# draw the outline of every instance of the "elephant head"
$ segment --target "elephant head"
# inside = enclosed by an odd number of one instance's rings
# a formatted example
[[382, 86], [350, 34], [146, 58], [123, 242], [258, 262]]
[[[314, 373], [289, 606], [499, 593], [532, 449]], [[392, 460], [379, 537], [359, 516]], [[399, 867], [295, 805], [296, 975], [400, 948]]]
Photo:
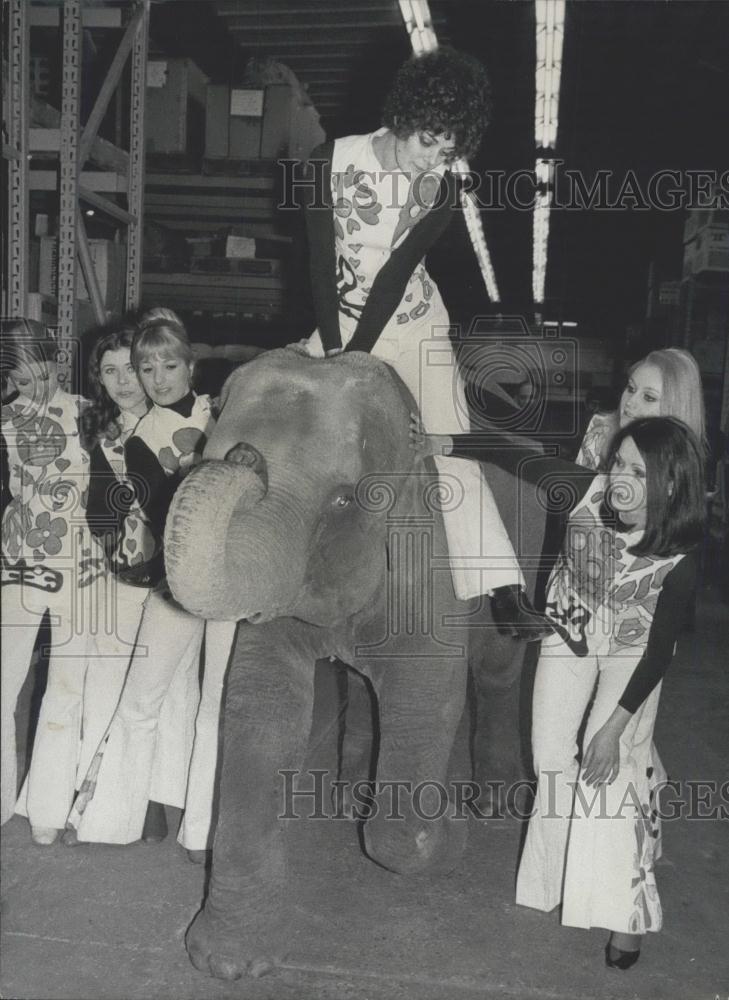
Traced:
[[408, 417], [415, 404], [403, 384], [389, 367], [368, 355], [351, 353], [319, 360], [290, 348], [269, 352], [235, 371], [223, 387], [220, 418], [204, 450], [203, 462], [188, 475], [174, 497], [166, 525], [165, 550], [168, 578], [173, 594], [189, 611], [206, 618], [264, 621], [289, 616], [318, 625], [336, 625], [363, 610], [381, 591], [387, 568], [385, 512], [381, 505], [363, 502], [362, 482], [377, 482], [378, 475], [409, 474], [415, 461], [409, 445]]

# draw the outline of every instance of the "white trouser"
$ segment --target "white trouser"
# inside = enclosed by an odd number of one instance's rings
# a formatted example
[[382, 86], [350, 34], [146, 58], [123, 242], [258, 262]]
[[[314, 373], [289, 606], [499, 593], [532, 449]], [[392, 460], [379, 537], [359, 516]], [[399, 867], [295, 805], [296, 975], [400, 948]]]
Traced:
[[19, 695], [28, 673], [39, 627], [46, 610], [50, 613], [51, 646], [49, 651], [47, 684], [40, 711], [28, 780], [27, 809], [32, 826], [62, 829], [74, 795], [77, 768], [85, 669], [86, 636], [94, 611], [95, 585], [76, 591], [73, 573], [62, 572], [62, 587], [56, 594], [28, 586], [8, 584], [2, 586], [2, 618], [1, 765], [1, 823], [6, 822], [14, 813], [17, 796], [17, 751], [14, 713]]
[[216, 775], [219, 746], [221, 700], [226, 672], [234, 640], [237, 622], [207, 621], [205, 625], [205, 662], [200, 702], [195, 723], [194, 747], [190, 764], [184, 817], [179, 832], [178, 840], [186, 849], [203, 850], [211, 847], [214, 831], [212, 822], [214, 795], [217, 786]]
[[616, 781], [597, 790], [586, 785], [576, 763], [577, 734], [597, 681], [597, 687], [584, 734], [583, 748], [612, 714], [641, 655], [576, 657], [555, 635], [543, 643], [534, 686], [532, 737], [535, 770], [538, 778], [537, 794], [518, 873], [516, 903], [549, 912], [562, 902], [562, 924], [583, 928], [598, 927], [634, 935], [660, 930], [662, 918], [653, 869], [660, 817], [651, 813], [650, 790], [651, 743], [660, 691], [659, 684], [629, 721], [620, 740], [620, 769]]
[[[202, 755], [208, 762], [207, 769], [196, 764], [196, 773], [205, 774], [212, 788], [217, 756], [217, 715], [215, 721], [214, 751], [210, 751], [203, 736], [198, 750], [193, 751], [192, 714], [187, 709], [171, 719], [181, 730], [181, 740], [176, 745], [189, 748], [182, 754], [173, 751], [175, 739], [159, 739], [162, 704], [176, 685], [181, 696], [178, 700], [197, 712], [199, 700], [199, 657], [206, 622], [187, 613], [171, 600], [164, 584], [149, 594], [146, 601], [136, 647], [116, 713], [110, 727], [99, 765], [94, 793], [78, 820], [78, 839], [114, 843], [130, 843], [141, 837], [147, 805], [150, 799], [195, 810], [196, 802], [187, 789], [191, 756]], [[217, 672], [218, 660], [213, 655], [211, 677]], [[223, 622], [232, 640], [233, 624]], [[229, 644], [222, 669], [223, 674], [230, 650]], [[182, 789], [181, 793], [170, 794], [171, 789]]]
[[[87, 671], [85, 677], [81, 740], [76, 787], [80, 788], [112, 720], [120, 698], [134, 649], [146, 600], [150, 592], [148, 588], [131, 586], [110, 574], [106, 579], [105, 609], [100, 618], [105, 624], [89, 636]], [[176, 673], [164, 698], [160, 710], [153, 776], [152, 799], [182, 808], [184, 804], [186, 771], [183, 763], [190, 755], [192, 729], [197, 701], [197, 694], [193, 685], [191, 692], [186, 675]]]
[[[443, 505], [443, 515], [455, 592], [459, 599], [466, 600], [508, 585], [524, 586], [524, 578], [492, 493], [477, 462], [458, 458], [439, 456], [434, 461], [446, 492], [454, 498]], [[469, 433], [470, 425], [464, 388], [452, 347], [447, 336], [449, 320], [444, 308], [428, 312], [426, 323], [410, 324], [402, 332], [390, 322], [373, 347], [372, 354], [391, 365], [414, 397], [426, 431], [433, 434]], [[316, 357], [324, 354], [319, 334], [316, 330], [305, 343], [307, 350]], [[341, 322], [343, 345], [347, 343], [351, 335]]]

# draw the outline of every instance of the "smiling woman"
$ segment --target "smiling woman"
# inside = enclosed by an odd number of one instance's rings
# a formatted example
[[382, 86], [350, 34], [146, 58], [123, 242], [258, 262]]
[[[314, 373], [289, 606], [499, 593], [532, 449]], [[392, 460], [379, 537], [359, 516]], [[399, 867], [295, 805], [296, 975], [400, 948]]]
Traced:
[[604, 469], [606, 457], [615, 433], [636, 418], [652, 416], [669, 416], [681, 420], [692, 430], [703, 448], [706, 442], [704, 406], [700, 372], [695, 360], [689, 352], [675, 347], [652, 352], [630, 368], [626, 385], [622, 393], [617, 411], [605, 414], [597, 413], [590, 421], [575, 462], [591, 469]]
[[[141, 838], [150, 841], [161, 840], [167, 833], [164, 803], [186, 808], [181, 837], [193, 860], [203, 859], [210, 831], [220, 696], [235, 625], [227, 622], [208, 623], [187, 613], [171, 599], [164, 576], [162, 540], [168, 507], [181, 480], [201, 459], [203, 447], [214, 425], [209, 396], [197, 396], [191, 389], [193, 358], [187, 332], [178, 317], [166, 309], [143, 316], [131, 346], [131, 374], [124, 358], [104, 354], [98, 377], [117, 392], [133, 393], [137, 373], [153, 404], [138, 422], [124, 444], [122, 458], [138, 521], [146, 522], [154, 542], [153, 558], [118, 569], [121, 580], [143, 593], [144, 605], [139, 632], [122, 694], [105, 741], [90, 764], [86, 798], [72, 817], [78, 841], [128, 843]], [[199, 658], [204, 636], [206, 653], [202, 700], [199, 687]], [[161, 743], [165, 741], [173, 752], [164, 753]]]

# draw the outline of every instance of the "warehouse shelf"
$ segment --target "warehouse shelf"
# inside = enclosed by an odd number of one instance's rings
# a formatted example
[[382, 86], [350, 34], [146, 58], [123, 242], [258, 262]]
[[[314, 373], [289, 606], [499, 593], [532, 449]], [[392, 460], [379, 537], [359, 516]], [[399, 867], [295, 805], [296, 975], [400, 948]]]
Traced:
[[[148, 223], [156, 222], [164, 229], [206, 242], [205, 238], [222, 240], [232, 224], [252, 240], [265, 239], [285, 252], [292, 239], [282, 229], [285, 222], [277, 212], [277, 161], [265, 160], [237, 161], [235, 175], [196, 173], [147, 172], [145, 182], [145, 216]], [[284, 260], [259, 257], [209, 256], [192, 256], [183, 272], [171, 256], [145, 257], [142, 296], [144, 305], [164, 304], [179, 311], [255, 315], [270, 319], [280, 316], [284, 310], [286, 289]]]
[[[5, 315], [38, 315], [48, 324], [56, 327], [61, 354], [60, 381], [71, 382], [74, 342], [83, 328], [109, 319], [86, 229], [84, 202], [122, 226], [126, 252], [123, 302], [127, 309], [138, 306], [141, 293], [144, 148], [144, 107], [149, 16], [149, 0], [120, 0], [102, 6], [81, 0], [50, 1], [8, 0], [3, 5], [4, 28], [8, 38], [7, 91], [4, 113], [8, 134], [1, 150], [8, 178], [6, 243], [7, 272], [3, 287], [2, 310]], [[42, 295], [30, 289], [30, 191], [55, 192], [58, 197], [57, 296]], [[58, 28], [62, 53], [61, 110], [30, 95], [30, 27]], [[80, 120], [82, 28], [120, 32], [119, 43], [83, 126]], [[114, 94], [125, 88], [129, 110], [128, 148], [121, 148], [97, 134]], [[78, 299], [79, 267], [90, 302]], [[131, 68], [128, 85], [123, 76], [130, 60]]]

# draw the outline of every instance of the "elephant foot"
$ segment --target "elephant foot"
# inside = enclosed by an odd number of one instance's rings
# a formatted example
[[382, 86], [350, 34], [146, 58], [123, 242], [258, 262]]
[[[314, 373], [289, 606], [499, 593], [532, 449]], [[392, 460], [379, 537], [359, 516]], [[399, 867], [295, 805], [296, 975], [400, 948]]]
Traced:
[[467, 825], [464, 819], [456, 820], [445, 817], [432, 820], [383, 818], [379, 816], [364, 825], [364, 837], [367, 854], [379, 865], [398, 874], [447, 874], [455, 868], [464, 850], [467, 837]]
[[235, 937], [217, 932], [205, 907], [197, 915], [187, 931], [185, 942], [188, 954], [193, 965], [197, 970], [219, 979], [234, 981], [245, 975], [255, 978], [259, 978], [271, 972], [281, 961], [287, 937], [283, 925], [269, 926], [264, 929], [258, 926], [255, 933], [248, 938], [243, 927]]

